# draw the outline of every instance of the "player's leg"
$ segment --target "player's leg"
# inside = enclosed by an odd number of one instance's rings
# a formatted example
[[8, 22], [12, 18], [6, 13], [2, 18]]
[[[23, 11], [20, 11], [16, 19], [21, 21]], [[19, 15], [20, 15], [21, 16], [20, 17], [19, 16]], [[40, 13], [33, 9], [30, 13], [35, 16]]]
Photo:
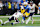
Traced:
[[8, 20], [3, 23], [5, 24], [9, 22], [11, 21]]
[[31, 15], [32, 25], [34, 21], [32, 16]]
[[26, 20], [26, 24], [28, 24], [31, 18], [31, 16], [27, 19]]
[[25, 20], [25, 16], [26, 16], [24, 13], [22, 19], [23, 17], [22, 21], [22, 25], [23, 24]]
[[30, 17], [31, 15], [32, 25], [34, 21], [32, 15], [33, 17], [33, 13], [32, 14], [31, 12]]
[[8, 18], [10, 19], [6, 21], [3, 23], [5, 24], [11, 21], [12, 20], [14, 20], [14, 17], [10, 17], [12, 18]]
[[1, 24], [3, 24], [3, 21], [0, 19]]
[[[27, 13], [26, 11], [26, 16], [27, 20], [26, 18], [26, 23], [27, 25], [30, 20], [32, 18], [30, 17], [30, 13]], [[29, 17], [29, 18], [28, 19], [28, 17]]]
[[31, 15], [32, 25], [34, 22], [34, 21]]
[[25, 17], [23, 15], [22, 24], [23, 24], [25, 20]]

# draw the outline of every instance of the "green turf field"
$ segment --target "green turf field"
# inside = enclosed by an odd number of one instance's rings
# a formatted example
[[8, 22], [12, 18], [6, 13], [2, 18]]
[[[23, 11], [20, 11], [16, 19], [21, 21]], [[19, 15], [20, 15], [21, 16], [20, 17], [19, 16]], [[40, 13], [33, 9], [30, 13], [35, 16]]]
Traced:
[[[34, 21], [34, 24], [30, 24], [33, 22], [31, 21], [27, 24], [23, 23], [25, 24], [21, 24], [22, 17], [19, 18], [20, 23], [18, 24], [12, 25], [15, 26], [40, 26], [40, 17], [33, 17]], [[9, 17], [0, 17], [0, 19], [4, 20], [3, 21], [3, 22], [7, 21]], [[12, 26], [11, 23], [15, 21], [12, 21], [8, 23], [2, 26]], [[1, 21], [0, 23], [1, 24]], [[1, 25], [0, 26], [1, 27]]]

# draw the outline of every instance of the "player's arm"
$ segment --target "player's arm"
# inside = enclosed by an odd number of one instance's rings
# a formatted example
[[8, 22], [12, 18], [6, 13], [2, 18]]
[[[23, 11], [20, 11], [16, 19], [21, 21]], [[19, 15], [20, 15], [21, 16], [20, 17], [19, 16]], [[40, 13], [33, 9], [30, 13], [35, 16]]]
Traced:
[[35, 3], [35, 6], [38, 10], [38, 7]]

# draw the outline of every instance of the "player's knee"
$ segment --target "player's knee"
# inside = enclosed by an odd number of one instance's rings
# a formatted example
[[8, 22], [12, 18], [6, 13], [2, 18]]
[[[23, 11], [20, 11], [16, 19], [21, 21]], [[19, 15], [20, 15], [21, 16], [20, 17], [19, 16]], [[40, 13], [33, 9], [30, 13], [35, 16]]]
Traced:
[[11, 21], [11, 19], [8, 20]]
[[9, 21], [14, 20], [14, 17], [11, 17], [10, 19], [9, 17]]

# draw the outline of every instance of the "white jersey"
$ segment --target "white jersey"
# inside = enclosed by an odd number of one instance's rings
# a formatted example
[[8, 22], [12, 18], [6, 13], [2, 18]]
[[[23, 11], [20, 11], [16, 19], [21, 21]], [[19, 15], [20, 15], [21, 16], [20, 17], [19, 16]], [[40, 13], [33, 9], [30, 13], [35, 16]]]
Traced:
[[32, 5], [32, 7], [29, 3], [30, 10], [31, 8], [30, 13], [36, 12], [35, 11], [35, 4]]
[[20, 12], [17, 12], [12, 15], [13, 16], [17, 18], [19, 18], [19, 17], [24, 15]]

